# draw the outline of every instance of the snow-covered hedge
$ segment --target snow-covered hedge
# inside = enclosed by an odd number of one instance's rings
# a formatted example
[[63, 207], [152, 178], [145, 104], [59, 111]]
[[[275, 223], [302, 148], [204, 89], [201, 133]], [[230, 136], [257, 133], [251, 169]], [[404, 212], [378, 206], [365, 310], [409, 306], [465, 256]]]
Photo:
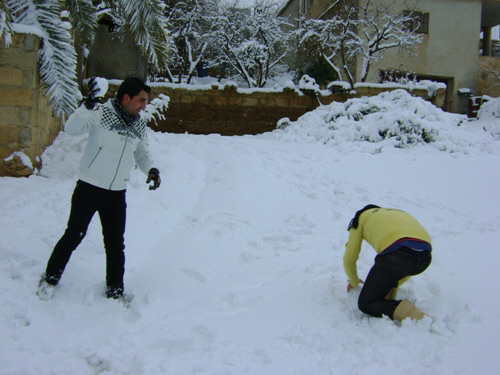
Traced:
[[[281, 119], [273, 136], [288, 140], [301, 139], [305, 138], [325, 144], [343, 147], [347, 144], [353, 145], [363, 143], [371, 151], [380, 150], [385, 146], [400, 148], [411, 147], [417, 145], [429, 145], [441, 151], [452, 152], [468, 152], [476, 148], [483, 148], [495, 140], [490, 133], [486, 132], [474, 122], [469, 122], [465, 115], [447, 113], [421, 98], [414, 97], [404, 90], [395, 90], [390, 92], [385, 92], [373, 97], [351, 99], [343, 103], [335, 102], [307, 113], [294, 122], [287, 119]], [[366, 144], [373, 144], [373, 148]]]
[[477, 117], [478, 121], [478, 125], [483, 127], [485, 131], [490, 132], [495, 139], [500, 139], [500, 98], [493, 98], [487, 97], [485, 102], [483, 102], [478, 113]]

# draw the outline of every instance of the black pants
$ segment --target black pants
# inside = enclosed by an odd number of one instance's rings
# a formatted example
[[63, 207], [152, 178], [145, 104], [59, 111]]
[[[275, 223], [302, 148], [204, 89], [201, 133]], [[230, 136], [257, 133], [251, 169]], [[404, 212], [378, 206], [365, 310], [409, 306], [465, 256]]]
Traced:
[[401, 300], [385, 300], [384, 298], [392, 288], [397, 287], [399, 281], [407, 276], [420, 274], [428, 267], [431, 262], [432, 257], [430, 251], [417, 251], [404, 247], [388, 254], [380, 254], [376, 256], [374, 265], [367, 276], [359, 297], [358, 304], [359, 309], [365, 313], [377, 317], [382, 317], [384, 314], [392, 319], [394, 311]]
[[85, 237], [89, 223], [97, 210], [100, 217], [106, 254], [106, 281], [108, 289], [123, 291], [123, 280], [125, 260], [124, 249], [124, 237], [126, 217], [126, 206], [125, 191], [111, 191], [99, 188], [82, 181], [78, 181], [75, 188], [72, 198], [71, 210], [66, 230], [56, 245], [48, 262], [46, 270], [46, 281], [54, 286], [58, 283], [73, 252]]

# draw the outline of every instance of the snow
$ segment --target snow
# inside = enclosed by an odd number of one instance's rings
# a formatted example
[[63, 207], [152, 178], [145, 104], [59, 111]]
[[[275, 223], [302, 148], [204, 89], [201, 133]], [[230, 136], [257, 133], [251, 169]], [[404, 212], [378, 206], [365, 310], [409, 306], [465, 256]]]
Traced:
[[484, 96], [483, 101], [477, 115], [478, 120], [477, 123], [477, 127], [480, 127], [491, 134], [491, 135], [497, 139], [500, 139], [500, 99]]
[[[110, 82], [111, 83], [117, 86], [118, 86], [124, 81], [122, 80], [109, 80], [105, 78], [96, 76], [94, 78], [93, 76], [95, 83], [95, 87], [98, 91], [96, 92], [95, 96], [101, 98], [105, 96], [108, 90]], [[88, 78], [83, 80], [83, 84], [87, 87], [91, 78]]]
[[45, 35], [43, 31], [39, 26], [35, 25], [28, 25], [16, 23], [14, 23], [13, 25], [12, 23], [12, 28], [15, 33], [22, 34], [31, 34], [41, 38], [45, 37]]
[[97, 94], [96, 92], [96, 97], [104, 97], [105, 95], [108, 90], [108, 80], [105, 78], [101, 77], [97, 77], [95, 78], [96, 82], [96, 87], [98, 90]]
[[432, 98], [439, 89], [446, 90], [447, 87], [445, 83], [430, 81], [431, 80], [414, 81], [408, 80], [407, 82], [401, 83], [391, 82], [379, 83], [359, 82], [354, 84], [354, 88], [369, 87], [394, 89], [395, 88], [414, 90], [420, 89], [421, 90], [428, 90], [428, 97]]
[[349, 83], [345, 81], [333, 81], [328, 84], [328, 88], [337, 88], [342, 89], [342, 90], [347, 92], [348, 91], [352, 88], [351, 87]]
[[315, 79], [307, 75], [303, 75], [300, 80], [298, 86], [299, 84], [299, 89], [304, 90], [320, 91], [320, 86], [316, 83]]
[[157, 119], [161, 120], [165, 119], [165, 115], [163, 114], [167, 112], [170, 99], [169, 97], [163, 94], [159, 94], [159, 96], [151, 101], [146, 107], [145, 110], [141, 111], [140, 114], [141, 118], [148, 123], [151, 123], [157, 125]]
[[[74, 254], [52, 301], [41, 301], [34, 293], [53, 247], [65, 229], [79, 161], [86, 139], [61, 133], [43, 155], [41, 174], [21, 179], [1, 177], [0, 283], [2, 287], [0, 310], [0, 374], [382, 374], [401, 373], [424, 374], [496, 374], [500, 365], [500, 306], [494, 290], [499, 283], [500, 202], [499, 139], [483, 128], [499, 128], [494, 109], [475, 121], [442, 112], [420, 100], [398, 92], [318, 108], [275, 132], [254, 136], [226, 137], [215, 135], [166, 134], [149, 131], [150, 149], [162, 174], [162, 187], [151, 193], [140, 170], [133, 170], [127, 194], [126, 290], [136, 296], [128, 309], [115, 301], [104, 298], [104, 253], [98, 216], [93, 219], [86, 237]], [[419, 322], [405, 321], [399, 326], [387, 318], [369, 318], [357, 309], [358, 288], [346, 294], [347, 281], [342, 264], [347, 225], [356, 210], [368, 203], [403, 209], [414, 215], [427, 228], [433, 239], [433, 262], [425, 272], [406, 283], [399, 293], [431, 316]], [[382, 123], [404, 118], [436, 133], [434, 141], [397, 145], [396, 137], [361, 139]], [[371, 267], [376, 252], [364, 244], [358, 266], [362, 279]]]
[[[194, 90], [211, 90], [215, 89], [222, 90], [229, 88], [235, 89], [238, 93], [249, 94], [256, 92], [277, 93], [286, 90], [293, 90], [300, 96], [304, 95], [304, 91], [314, 92], [320, 96], [328, 96], [339, 89], [344, 92], [349, 92], [355, 95], [356, 91], [350, 89], [350, 83], [343, 81], [334, 81], [329, 84], [327, 89], [320, 89], [314, 78], [304, 75], [299, 81], [297, 85], [292, 80], [294, 74], [288, 73], [269, 79], [264, 87], [260, 88], [256, 87], [248, 88], [246, 83], [237, 76], [218, 80], [213, 77], [193, 77], [191, 85], [184, 82], [180, 83], [162, 82], [161, 81], [147, 82], [150, 87], [163, 87], [177, 89]], [[378, 88], [385, 88], [389, 90], [402, 89], [409, 91], [418, 90], [427, 90], [429, 98], [432, 98], [439, 89], [446, 90], [446, 85], [442, 83], [426, 80], [416, 82], [411, 81], [395, 83], [391, 82], [381, 83], [355, 83], [355, 88], [369, 87]], [[123, 81], [120, 80], [108, 80], [109, 84], [117, 86]]]
[[[245, 83], [232, 77], [230, 80], [226, 79], [223, 79], [219, 82], [212, 77], [205, 77], [201, 78], [197, 77], [193, 77], [193, 84], [181, 83], [159, 82], [148, 82], [148, 85], [152, 87], [163, 87], [177, 89], [182, 89], [194, 91], [203, 90], [211, 90], [216, 89], [222, 91], [226, 89], [235, 89], [238, 93], [249, 94], [256, 92], [263, 92], [272, 93], [281, 92], [285, 89], [295, 90], [299, 95], [303, 95], [301, 91], [296, 86], [291, 79], [288, 79], [283, 81], [269, 80], [266, 87], [260, 88], [255, 87], [251, 88], [246, 87], [242, 87]], [[110, 84], [118, 85], [122, 82], [119, 80], [109, 80]], [[321, 91], [325, 95], [329, 95], [331, 92]]]
[[14, 157], [19, 157], [23, 165], [24, 165], [30, 168], [31, 169], [33, 169], [33, 165], [29, 157], [22, 151], [17, 151], [13, 153], [8, 157], [3, 160], [5, 161], [9, 161], [13, 160]]
[[472, 94], [472, 90], [469, 88], [460, 88], [459, 90], [458, 88], [458, 93], [464, 96], [471, 96]]

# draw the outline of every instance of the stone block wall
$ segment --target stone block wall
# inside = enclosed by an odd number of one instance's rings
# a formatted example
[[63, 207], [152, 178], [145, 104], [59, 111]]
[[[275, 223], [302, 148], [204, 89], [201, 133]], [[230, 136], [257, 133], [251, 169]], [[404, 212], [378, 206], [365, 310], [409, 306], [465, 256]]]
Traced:
[[[151, 126], [154, 130], [162, 132], [202, 134], [217, 133], [223, 135], [233, 135], [258, 134], [274, 130], [279, 120], [286, 117], [294, 121], [304, 114], [316, 108], [321, 104], [326, 105], [334, 101], [343, 102], [350, 98], [366, 96], [373, 96], [391, 89], [380, 87], [358, 87], [355, 94], [344, 94], [340, 93], [317, 97], [312, 93], [299, 93], [295, 90], [285, 89], [281, 92], [272, 92], [255, 90], [251, 93], [246, 90], [240, 90], [233, 86], [220, 87], [215, 84], [212, 88], [195, 90], [168, 85], [152, 84], [151, 100], [161, 94], [167, 95], [170, 99], [169, 106], [164, 119], [157, 122], [157, 126]], [[432, 102], [439, 107], [443, 107], [445, 91], [440, 89], [434, 97], [429, 98], [427, 90], [412, 90], [413, 95], [421, 97]], [[118, 87], [110, 85], [108, 95], [113, 95]]]
[[[33, 35], [21, 34], [13, 34], [12, 39], [12, 44], [7, 48], [0, 42], [0, 176], [27, 176], [33, 173], [33, 169], [39, 169], [41, 165], [40, 156], [46, 147], [50, 145], [61, 129], [61, 121], [55, 117], [46, 97], [40, 87], [40, 79], [37, 69], [37, 60], [36, 55], [40, 45], [39, 39]], [[23, 152], [31, 161], [32, 166], [27, 166], [19, 156], [13, 156], [15, 152]]]
[[151, 96], [154, 97], [162, 93], [170, 97], [170, 101], [165, 120], [158, 121], [158, 127], [152, 126], [154, 130], [178, 133], [189, 133], [202, 134], [217, 133], [223, 135], [234, 135], [257, 134], [273, 130], [280, 119], [286, 117], [295, 120], [304, 113], [314, 109], [319, 105], [317, 99], [308, 95], [299, 95], [293, 90], [285, 90], [281, 92], [261, 92], [255, 91], [251, 94], [238, 91], [234, 86], [227, 86], [222, 89], [215, 85], [211, 90], [200, 90], [176, 89], [162, 87], [153, 87]]

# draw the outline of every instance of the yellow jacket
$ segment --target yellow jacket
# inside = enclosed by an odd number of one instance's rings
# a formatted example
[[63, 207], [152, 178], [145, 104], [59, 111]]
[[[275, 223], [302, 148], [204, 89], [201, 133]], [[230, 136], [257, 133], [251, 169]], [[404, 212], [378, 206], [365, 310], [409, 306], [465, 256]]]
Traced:
[[[367, 241], [375, 250], [379, 254], [396, 241], [402, 238], [413, 238], [425, 241], [431, 243], [430, 236], [423, 226], [411, 215], [401, 210], [385, 208], [374, 208], [364, 211], [359, 217], [359, 224], [356, 229], [352, 228], [349, 231], [349, 236], [344, 257], [344, 268], [352, 286], [358, 286], [359, 280], [356, 264], [359, 256], [363, 239]], [[399, 284], [401, 284], [408, 279], [404, 278]]]

